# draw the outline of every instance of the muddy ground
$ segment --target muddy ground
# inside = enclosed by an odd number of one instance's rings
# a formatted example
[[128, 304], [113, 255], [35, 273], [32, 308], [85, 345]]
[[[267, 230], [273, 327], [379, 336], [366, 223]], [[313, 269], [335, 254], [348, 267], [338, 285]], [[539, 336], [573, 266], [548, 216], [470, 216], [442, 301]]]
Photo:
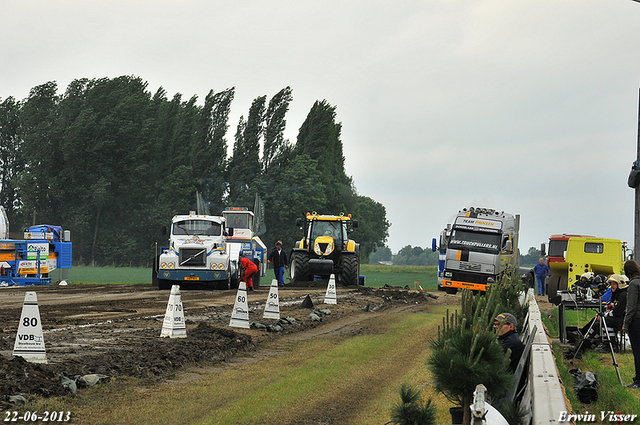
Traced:
[[[0, 302], [2, 306], [2, 320], [0, 324], [0, 409], [13, 408], [9, 396], [21, 395], [28, 399], [34, 395], [49, 397], [67, 394], [61, 382], [63, 374], [71, 378], [91, 374], [138, 377], [145, 382], [157, 382], [169, 380], [191, 367], [207, 366], [228, 361], [238, 355], [258, 355], [263, 344], [277, 338], [301, 332], [340, 332], [342, 321], [346, 327], [353, 316], [418, 304], [459, 304], [459, 296], [436, 293], [437, 299], [412, 290], [396, 288], [337, 287], [338, 305], [323, 305], [326, 288], [323, 283], [281, 288], [279, 292], [281, 318], [296, 319], [282, 325], [279, 332], [257, 328], [241, 329], [229, 326], [236, 290], [216, 291], [197, 289], [182, 289], [181, 296], [187, 328], [187, 339], [159, 338], [170, 292], [157, 290], [150, 285], [86, 285], [82, 284], [0, 288]], [[36, 291], [47, 356], [47, 364], [30, 363], [12, 354], [26, 291]], [[275, 326], [275, 319], [261, 319], [270, 288], [264, 286], [248, 294], [251, 321]], [[321, 315], [323, 321], [313, 321], [308, 317], [314, 308], [328, 309], [330, 314]], [[313, 303], [313, 307], [304, 307], [303, 302], [308, 295]]]

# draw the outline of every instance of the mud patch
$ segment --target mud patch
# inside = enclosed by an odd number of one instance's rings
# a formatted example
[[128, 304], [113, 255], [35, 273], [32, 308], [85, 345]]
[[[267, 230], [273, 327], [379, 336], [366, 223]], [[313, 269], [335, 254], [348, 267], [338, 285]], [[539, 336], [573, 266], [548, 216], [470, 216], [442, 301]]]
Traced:
[[[0, 400], [12, 395], [62, 396], [66, 393], [61, 384], [61, 374], [71, 377], [78, 375], [100, 374], [112, 377], [135, 377], [147, 382], [169, 381], [178, 374], [199, 367], [207, 368], [228, 362], [241, 353], [250, 353], [250, 357], [258, 356], [261, 348], [265, 343], [294, 334], [345, 332], [343, 323], [350, 323], [357, 317], [395, 307], [435, 303], [432, 299], [419, 292], [396, 288], [376, 289], [365, 287], [338, 287], [338, 305], [323, 305], [325, 287], [284, 288], [280, 291], [281, 317], [293, 317], [297, 321], [277, 333], [257, 330], [233, 329], [228, 327], [236, 291], [183, 291], [182, 296], [187, 326], [187, 339], [159, 338], [169, 293], [148, 288], [115, 286], [81, 288], [77, 287], [58, 292], [56, 288], [37, 288], [49, 365], [33, 364], [11, 354], [18, 320], [22, 306], [21, 300], [7, 298], [5, 313], [7, 326], [0, 331]], [[249, 294], [251, 321], [260, 320], [269, 291], [261, 289]], [[311, 309], [301, 308], [302, 300], [309, 295], [315, 306], [321, 305], [331, 311], [320, 323], [311, 321], [308, 317]]]

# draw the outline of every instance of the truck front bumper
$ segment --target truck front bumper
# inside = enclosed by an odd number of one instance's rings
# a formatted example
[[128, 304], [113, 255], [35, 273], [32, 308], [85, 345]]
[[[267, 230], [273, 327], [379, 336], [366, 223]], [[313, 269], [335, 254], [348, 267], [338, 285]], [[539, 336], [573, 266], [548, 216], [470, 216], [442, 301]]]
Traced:
[[473, 283], [458, 281], [447, 279], [443, 279], [442, 284], [443, 288], [452, 288], [465, 289], [476, 290], [486, 292], [487, 288], [489, 288], [490, 284]]
[[228, 273], [226, 270], [217, 270], [213, 271], [209, 270], [158, 270], [158, 278], [173, 281], [223, 281], [227, 279]]

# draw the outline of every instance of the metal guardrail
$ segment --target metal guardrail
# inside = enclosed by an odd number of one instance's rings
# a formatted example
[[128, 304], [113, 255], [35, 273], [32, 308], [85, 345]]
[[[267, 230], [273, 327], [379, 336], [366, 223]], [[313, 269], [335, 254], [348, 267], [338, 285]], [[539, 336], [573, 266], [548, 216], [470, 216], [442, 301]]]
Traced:
[[553, 355], [552, 345], [546, 334], [542, 320], [540, 310], [534, 295], [533, 289], [529, 289], [526, 297], [529, 307], [528, 311], [527, 328], [534, 331], [530, 354], [530, 363], [527, 380], [522, 397], [521, 406], [530, 406], [530, 417], [524, 422], [536, 425], [541, 424], [551, 424], [568, 423], [560, 420], [564, 411], [565, 416], [569, 410]]

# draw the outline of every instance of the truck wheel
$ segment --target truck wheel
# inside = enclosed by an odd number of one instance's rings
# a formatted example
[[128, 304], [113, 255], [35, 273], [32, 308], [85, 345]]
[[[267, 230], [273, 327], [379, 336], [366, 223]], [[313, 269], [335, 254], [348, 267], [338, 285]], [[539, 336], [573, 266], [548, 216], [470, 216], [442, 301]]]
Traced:
[[159, 270], [159, 256], [155, 256], [152, 271], [152, 286], [157, 287], [159, 287], [158, 268]]
[[449, 287], [445, 288], [447, 294], [449, 294], [453, 295], [457, 294], [457, 288], [447, 288]]
[[341, 283], [346, 286], [358, 285], [358, 278], [359, 280], [358, 271], [358, 259], [356, 255], [350, 254], [342, 254], [341, 257], [342, 272], [341, 279]]
[[291, 254], [290, 269], [290, 278], [292, 282], [296, 282], [305, 281], [309, 280], [309, 254], [306, 252], [295, 252]]
[[529, 288], [533, 288], [535, 291], [536, 283], [536, 278], [534, 273], [532, 272], [534, 271], [529, 271], [527, 279], [529, 284], [528, 286]]
[[[560, 277], [561, 276], [551, 276], [548, 280], [546, 291], [547, 296], [548, 295], [549, 299], [556, 296], [559, 289]], [[534, 292], [536, 292], [535, 289]]]
[[262, 270], [260, 262], [258, 259], [254, 259], [254, 263], [257, 267], [258, 268], [258, 272], [254, 274], [252, 278], [253, 284], [255, 289], [257, 289], [260, 287], [260, 283], [261, 275]]
[[231, 289], [231, 281], [230, 276], [231, 275], [227, 274], [227, 279], [222, 281], [219, 281], [217, 285], [217, 289], [222, 290], [227, 290]]
[[171, 285], [172, 286], [170, 281], [165, 279], [158, 279], [158, 289], [160, 290], [164, 290], [171, 289]]

